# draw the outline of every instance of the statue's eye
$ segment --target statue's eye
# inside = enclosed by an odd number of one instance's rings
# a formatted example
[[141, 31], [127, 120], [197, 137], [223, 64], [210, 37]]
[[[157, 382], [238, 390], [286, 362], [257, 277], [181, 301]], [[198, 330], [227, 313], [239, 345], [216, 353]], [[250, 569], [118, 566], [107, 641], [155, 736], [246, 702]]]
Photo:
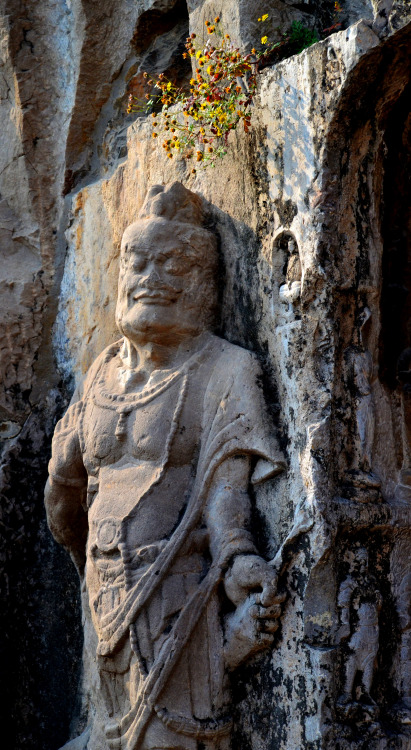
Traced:
[[186, 258], [172, 257], [165, 260], [164, 267], [165, 271], [171, 274], [177, 275], [181, 275], [186, 273], [190, 270], [190, 266]]
[[133, 258], [132, 267], [133, 271], [137, 273], [141, 273], [144, 269], [147, 263], [147, 259], [143, 256], [136, 256]]

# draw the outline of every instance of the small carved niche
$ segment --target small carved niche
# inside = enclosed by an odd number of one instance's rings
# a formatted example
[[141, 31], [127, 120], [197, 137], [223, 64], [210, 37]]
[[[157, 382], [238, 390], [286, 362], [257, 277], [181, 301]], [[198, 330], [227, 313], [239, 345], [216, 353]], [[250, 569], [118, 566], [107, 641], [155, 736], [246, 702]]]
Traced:
[[290, 231], [284, 231], [275, 238], [273, 252], [273, 263], [274, 283], [278, 290], [278, 300], [281, 307], [281, 316], [285, 318], [285, 322], [292, 322], [300, 319], [301, 275], [301, 264], [298, 246], [295, 236]]

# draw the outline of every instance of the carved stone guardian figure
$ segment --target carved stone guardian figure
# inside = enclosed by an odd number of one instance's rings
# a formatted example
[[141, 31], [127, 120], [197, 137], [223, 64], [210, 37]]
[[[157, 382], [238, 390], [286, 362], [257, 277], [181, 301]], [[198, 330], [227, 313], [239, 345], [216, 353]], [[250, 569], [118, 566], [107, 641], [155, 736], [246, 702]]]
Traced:
[[230, 747], [230, 701], [228, 673], [251, 654], [272, 644], [281, 609], [273, 568], [259, 554], [250, 531], [249, 485], [259, 483], [283, 470], [284, 463], [266, 419], [259, 383], [259, 367], [252, 354], [212, 334], [216, 303], [216, 245], [214, 236], [203, 227], [202, 200], [179, 184], [152, 187], [136, 222], [125, 230], [122, 242], [116, 319], [122, 338], [99, 355], [55, 431], [46, 500], [49, 525], [54, 537], [70, 551], [86, 590], [98, 643], [96, 655], [100, 684], [94, 699], [98, 705], [97, 716], [105, 716], [104, 727], [92, 725], [88, 750], [119, 749], [225, 750]]
[[338, 606], [340, 614], [340, 642], [347, 641], [347, 652], [344, 671], [344, 683], [343, 692], [337, 702], [338, 713], [343, 720], [364, 720], [368, 714], [369, 719], [375, 719], [379, 713], [377, 705], [371, 696], [371, 690], [376, 667], [376, 660], [379, 647], [379, 615], [382, 605], [382, 598], [375, 579], [370, 573], [368, 567], [368, 552], [362, 546], [356, 553], [349, 575], [341, 583], [338, 599]]

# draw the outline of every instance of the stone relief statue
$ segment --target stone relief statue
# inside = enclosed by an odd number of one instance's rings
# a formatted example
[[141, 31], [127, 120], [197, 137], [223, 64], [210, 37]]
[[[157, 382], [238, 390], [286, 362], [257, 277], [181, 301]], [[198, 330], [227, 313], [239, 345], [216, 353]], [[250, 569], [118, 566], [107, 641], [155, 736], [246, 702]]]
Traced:
[[376, 667], [376, 660], [379, 647], [379, 615], [382, 605], [382, 598], [373, 575], [368, 570], [368, 551], [362, 546], [356, 552], [350, 567], [349, 575], [342, 581], [337, 601], [340, 618], [339, 643], [347, 642], [347, 650], [344, 671], [343, 692], [337, 702], [337, 712], [343, 720], [365, 719], [368, 715], [369, 719], [377, 718], [379, 711], [377, 705], [371, 696], [372, 685]]
[[360, 343], [359, 349], [351, 354], [352, 381], [354, 386], [355, 398], [356, 440], [353, 465], [349, 473], [349, 481], [357, 490], [356, 499], [365, 502], [377, 500], [379, 496], [380, 480], [371, 470], [372, 462], [372, 453], [375, 429], [375, 421], [372, 388], [375, 377], [375, 371], [372, 354], [366, 348], [364, 341], [364, 329], [371, 317], [371, 312], [366, 306], [361, 314], [359, 335]]
[[279, 297], [285, 308], [285, 314], [288, 323], [295, 320], [297, 311], [301, 296], [301, 264], [297, 244], [294, 238], [289, 238], [287, 244], [287, 257], [285, 279], [285, 283], [280, 286], [279, 291]]
[[[100, 354], [55, 430], [46, 496], [48, 522], [56, 540], [69, 550], [87, 592], [92, 621], [98, 639], [97, 662], [99, 677], [98, 714], [106, 716], [104, 729], [106, 748], [126, 750], [198, 750], [224, 750], [230, 747], [230, 701], [228, 673], [255, 652], [272, 645], [283, 600], [277, 595], [275, 569], [259, 555], [251, 531], [249, 487], [283, 471], [284, 463], [267, 420], [259, 386], [260, 370], [254, 355], [212, 334], [216, 305], [216, 244], [214, 236], [203, 227], [202, 201], [179, 183], [151, 188], [137, 221], [125, 230], [122, 241], [116, 319], [122, 338]], [[92, 728], [88, 749], [102, 750], [102, 744]]]

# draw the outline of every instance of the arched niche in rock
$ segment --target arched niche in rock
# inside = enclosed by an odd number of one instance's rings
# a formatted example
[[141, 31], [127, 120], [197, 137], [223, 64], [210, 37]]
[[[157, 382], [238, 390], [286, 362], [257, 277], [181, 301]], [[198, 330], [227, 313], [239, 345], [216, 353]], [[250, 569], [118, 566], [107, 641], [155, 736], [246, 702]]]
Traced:
[[290, 230], [280, 230], [273, 239], [272, 262], [273, 307], [277, 325], [283, 325], [300, 319], [301, 278], [302, 278], [301, 262], [298, 244], [295, 236]]
[[327, 469], [333, 475], [334, 499], [329, 499], [325, 514], [329, 523], [329, 539], [312, 570], [305, 597], [305, 626], [307, 643], [313, 648], [335, 647], [330, 680], [331, 702], [338, 717], [338, 700], [344, 688], [344, 672], [340, 655], [346, 648], [339, 635], [341, 612], [338, 595], [344, 582], [344, 557], [363, 547], [369, 555], [370, 569], [383, 602], [379, 623], [379, 660], [372, 677], [372, 694], [379, 711], [397, 722], [397, 731], [411, 720], [411, 649], [407, 642], [411, 619], [403, 616], [409, 585], [407, 559], [411, 521], [411, 489], [408, 485], [411, 410], [407, 403], [411, 355], [411, 212], [410, 208], [411, 80], [411, 24], [369, 51], [348, 77], [329, 130], [323, 154], [324, 169], [318, 222], [323, 230], [319, 233], [317, 254], [327, 280], [326, 315], [330, 315], [334, 340], [333, 401], [328, 434], [333, 457]]
[[370, 365], [366, 374], [372, 391], [375, 426], [370, 470], [380, 478], [383, 497], [387, 500], [394, 495], [404, 461], [404, 421], [401, 406], [401, 385], [397, 378], [398, 360], [402, 351], [411, 345], [411, 285], [410, 194], [411, 90], [410, 74], [411, 44], [411, 25], [366, 53], [349, 77], [329, 129], [324, 155], [324, 204], [334, 208], [322, 236], [319, 253], [332, 286], [330, 290], [336, 325], [336, 362], [334, 380], [334, 395], [342, 407], [334, 411], [332, 429], [334, 433], [335, 456], [339, 483], [343, 482], [358, 450], [355, 422], [359, 396], [352, 370], [352, 357], [367, 353]]

